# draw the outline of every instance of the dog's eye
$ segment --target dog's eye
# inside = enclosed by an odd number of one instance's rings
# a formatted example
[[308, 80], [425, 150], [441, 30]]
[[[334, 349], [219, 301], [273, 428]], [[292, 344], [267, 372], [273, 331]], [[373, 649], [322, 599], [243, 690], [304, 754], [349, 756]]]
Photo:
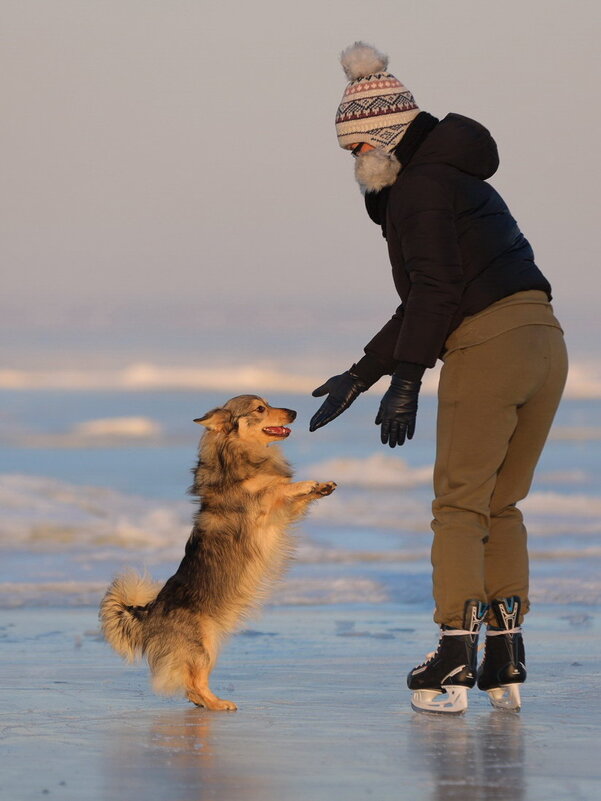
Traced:
[[264, 406], [260, 405], [259, 405], [256, 410], [258, 412], [262, 413], [266, 410]]

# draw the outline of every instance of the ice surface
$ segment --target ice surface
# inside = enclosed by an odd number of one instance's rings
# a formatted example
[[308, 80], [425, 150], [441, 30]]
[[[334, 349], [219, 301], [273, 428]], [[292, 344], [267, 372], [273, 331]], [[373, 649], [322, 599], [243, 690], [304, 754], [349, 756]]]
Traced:
[[[0, 604], [0, 733], [3, 758], [0, 795], [10, 801], [36, 798], [201, 801], [352, 801], [370, 798], [386, 801], [564, 801], [596, 799], [599, 793], [599, 609], [601, 605], [600, 492], [599, 402], [570, 400], [560, 407], [555, 436], [548, 443], [533, 492], [523, 505], [529, 530], [532, 574], [532, 609], [525, 626], [529, 673], [520, 717], [493, 712], [481, 692], [473, 692], [467, 716], [457, 721], [418, 718], [410, 711], [404, 676], [435, 644], [436, 632], [431, 620], [430, 511], [436, 401], [424, 395], [415, 440], [394, 454], [380, 448], [374, 424], [377, 390], [315, 436], [305, 430], [316, 399], [291, 397], [285, 402], [300, 412], [285, 450], [301, 478], [314, 478], [313, 470], [340, 483], [335, 494], [317, 504], [298, 528], [298, 555], [261, 614], [228, 643], [216, 670], [216, 690], [240, 703], [234, 715], [207, 714], [178, 700], [157, 698], [148, 690], [146, 666], [125, 667], [97, 634], [97, 604], [112, 575], [126, 566], [145, 568], [159, 581], [172, 573], [181, 559], [195, 505], [184, 496], [199, 434], [191, 420], [219, 402], [223, 393], [3, 391], [0, 420]], [[86, 430], [85, 422], [106, 421]]]
[[229, 641], [215, 672], [215, 689], [240, 704], [237, 713], [209, 713], [180, 700], [153, 696], [148, 686], [146, 665], [125, 666], [99, 637], [94, 609], [22, 609], [3, 612], [0, 633], [0, 714], [3, 761], [1, 780], [2, 798], [20, 801], [45, 797], [85, 801], [209, 801], [358, 801], [363, 799], [429, 801], [592, 801], [598, 797], [601, 769], [597, 755], [600, 729], [599, 618], [585, 609], [550, 607], [531, 615], [527, 637], [529, 677], [522, 691], [523, 709], [519, 715], [492, 710], [484, 693], [472, 690], [467, 715], [449, 720], [412, 713], [404, 674], [433, 646], [434, 630], [428, 615], [411, 607], [385, 603], [375, 606], [268, 608], [257, 626]]

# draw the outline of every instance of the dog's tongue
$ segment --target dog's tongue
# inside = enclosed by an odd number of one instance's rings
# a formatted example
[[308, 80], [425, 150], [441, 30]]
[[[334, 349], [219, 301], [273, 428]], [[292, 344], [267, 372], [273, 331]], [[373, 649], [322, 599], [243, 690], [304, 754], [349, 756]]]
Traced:
[[263, 431], [268, 434], [281, 437], [287, 437], [291, 432], [289, 428], [281, 426], [272, 426], [263, 428]]

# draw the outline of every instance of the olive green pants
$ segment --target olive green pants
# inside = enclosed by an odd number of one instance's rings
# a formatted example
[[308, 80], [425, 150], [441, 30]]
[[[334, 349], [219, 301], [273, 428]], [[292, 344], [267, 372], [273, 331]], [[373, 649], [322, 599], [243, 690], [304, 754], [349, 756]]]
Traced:
[[[533, 306], [538, 324], [521, 325], [480, 342], [463, 347], [461, 329], [454, 336], [454, 347], [445, 357], [440, 377], [437, 431], [437, 455], [434, 473], [433, 531], [432, 562], [436, 622], [461, 629], [465, 601], [471, 598], [485, 602], [517, 594], [523, 601], [523, 613], [529, 611], [527, 533], [517, 503], [526, 497], [561, 396], [567, 375], [567, 356], [562, 333], [548, 303]], [[522, 304], [517, 310], [519, 314], [529, 314]]]

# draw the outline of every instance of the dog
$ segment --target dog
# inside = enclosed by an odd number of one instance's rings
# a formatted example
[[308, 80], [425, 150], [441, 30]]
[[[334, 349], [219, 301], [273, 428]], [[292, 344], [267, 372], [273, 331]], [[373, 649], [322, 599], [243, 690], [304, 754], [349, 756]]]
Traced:
[[108, 643], [130, 662], [145, 655], [151, 671], [154, 691], [165, 695], [183, 694], [193, 703], [211, 710], [236, 710], [236, 703], [215, 696], [208, 684], [224, 637], [234, 631], [241, 619], [259, 604], [272, 583], [282, 575], [294, 548], [289, 526], [304, 515], [310, 503], [335, 491], [335, 482], [292, 481], [293, 472], [275, 443], [288, 437], [297, 412], [288, 409], [271, 407], [265, 399], [255, 395], [239, 395], [194, 421], [205, 427], [199, 446], [199, 456], [190, 493], [201, 499], [179, 569], [162, 587], [132, 571], [116, 578], [109, 587], [100, 606], [101, 629]]

